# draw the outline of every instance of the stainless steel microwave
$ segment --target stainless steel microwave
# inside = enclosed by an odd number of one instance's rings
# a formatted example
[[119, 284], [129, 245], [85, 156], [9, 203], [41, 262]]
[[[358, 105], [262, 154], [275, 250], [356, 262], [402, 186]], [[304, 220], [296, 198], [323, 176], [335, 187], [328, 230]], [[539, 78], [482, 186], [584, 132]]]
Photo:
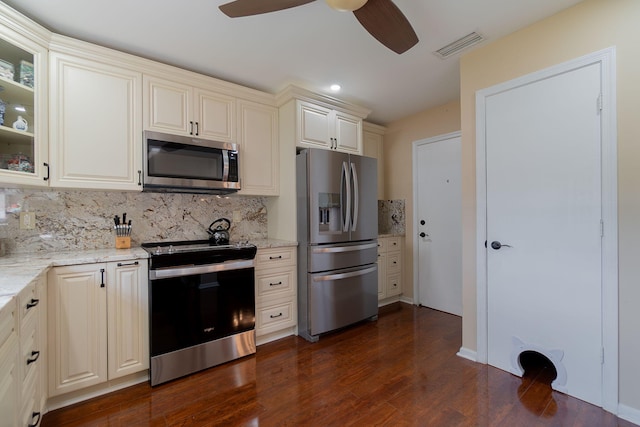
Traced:
[[185, 192], [197, 193], [226, 194], [240, 190], [239, 165], [238, 150], [236, 144], [208, 140], [149, 131], [145, 131], [143, 138], [143, 157], [144, 161], [143, 170], [143, 191]]

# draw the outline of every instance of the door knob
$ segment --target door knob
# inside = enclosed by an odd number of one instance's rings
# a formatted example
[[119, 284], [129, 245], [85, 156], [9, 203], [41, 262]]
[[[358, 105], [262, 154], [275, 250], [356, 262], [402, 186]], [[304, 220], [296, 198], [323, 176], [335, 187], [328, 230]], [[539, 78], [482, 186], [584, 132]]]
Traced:
[[491, 241], [491, 246], [494, 250], [498, 250], [502, 247], [512, 247], [512, 246], [505, 244], [501, 244], [501, 242], [497, 241], [493, 241], [492, 243]]
[[426, 233], [422, 232], [418, 235], [423, 238], [426, 237]]

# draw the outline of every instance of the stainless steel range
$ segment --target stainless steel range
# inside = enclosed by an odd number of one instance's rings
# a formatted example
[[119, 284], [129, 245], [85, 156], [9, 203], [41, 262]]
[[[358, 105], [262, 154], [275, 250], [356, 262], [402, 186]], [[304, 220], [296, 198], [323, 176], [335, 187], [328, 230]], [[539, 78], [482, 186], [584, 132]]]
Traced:
[[147, 243], [141, 245], [150, 254], [149, 271], [150, 353], [150, 381], [152, 386], [241, 357], [255, 353], [255, 311], [254, 260], [257, 248], [248, 243], [217, 245], [208, 240], [173, 242]]

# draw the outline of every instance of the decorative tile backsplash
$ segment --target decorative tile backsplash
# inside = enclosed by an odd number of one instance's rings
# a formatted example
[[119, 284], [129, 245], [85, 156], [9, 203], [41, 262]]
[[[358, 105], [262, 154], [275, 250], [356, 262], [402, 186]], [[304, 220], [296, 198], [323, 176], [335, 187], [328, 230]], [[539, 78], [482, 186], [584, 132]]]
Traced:
[[405, 200], [378, 200], [378, 228], [379, 234], [405, 234]]
[[[0, 188], [0, 206], [4, 205], [0, 218], [0, 239], [4, 240], [7, 254], [16, 254], [36, 252], [110, 248], [114, 247], [113, 217], [127, 212], [127, 218], [132, 220], [132, 246], [138, 246], [142, 243], [166, 240], [191, 240], [209, 238], [206, 229], [215, 220], [223, 216], [232, 221], [230, 233], [233, 241], [267, 238], [267, 212], [264, 197], [224, 196], [188, 194], [111, 192], [91, 191], [61, 191]], [[20, 228], [20, 212], [35, 212], [35, 228], [30, 230]], [[241, 221], [234, 221], [234, 214]]]

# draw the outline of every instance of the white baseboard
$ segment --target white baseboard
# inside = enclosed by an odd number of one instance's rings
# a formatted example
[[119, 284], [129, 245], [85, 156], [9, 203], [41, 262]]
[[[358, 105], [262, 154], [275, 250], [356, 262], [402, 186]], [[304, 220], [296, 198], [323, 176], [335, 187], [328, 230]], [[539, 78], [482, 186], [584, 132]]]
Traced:
[[618, 408], [618, 417], [627, 421], [631, 422], [635, 424], [640, 425], [640, 409], [633, 408], [619, 403]]
[[474, 362], [477, 362], [477, 352], [463, 347], [462, 346], [457, 354], [457, 356], [470, 360]]
[[407, 298], [409, 297], [402, 296], [399, 301], [407, 304], [414, 305], [414, 302], [412, 298]]
[[256, 345], [259, 346], [279, 339], [294, 335], [298, 335], [295, 327], [291, 327], [285, 329], [256, 337]]

